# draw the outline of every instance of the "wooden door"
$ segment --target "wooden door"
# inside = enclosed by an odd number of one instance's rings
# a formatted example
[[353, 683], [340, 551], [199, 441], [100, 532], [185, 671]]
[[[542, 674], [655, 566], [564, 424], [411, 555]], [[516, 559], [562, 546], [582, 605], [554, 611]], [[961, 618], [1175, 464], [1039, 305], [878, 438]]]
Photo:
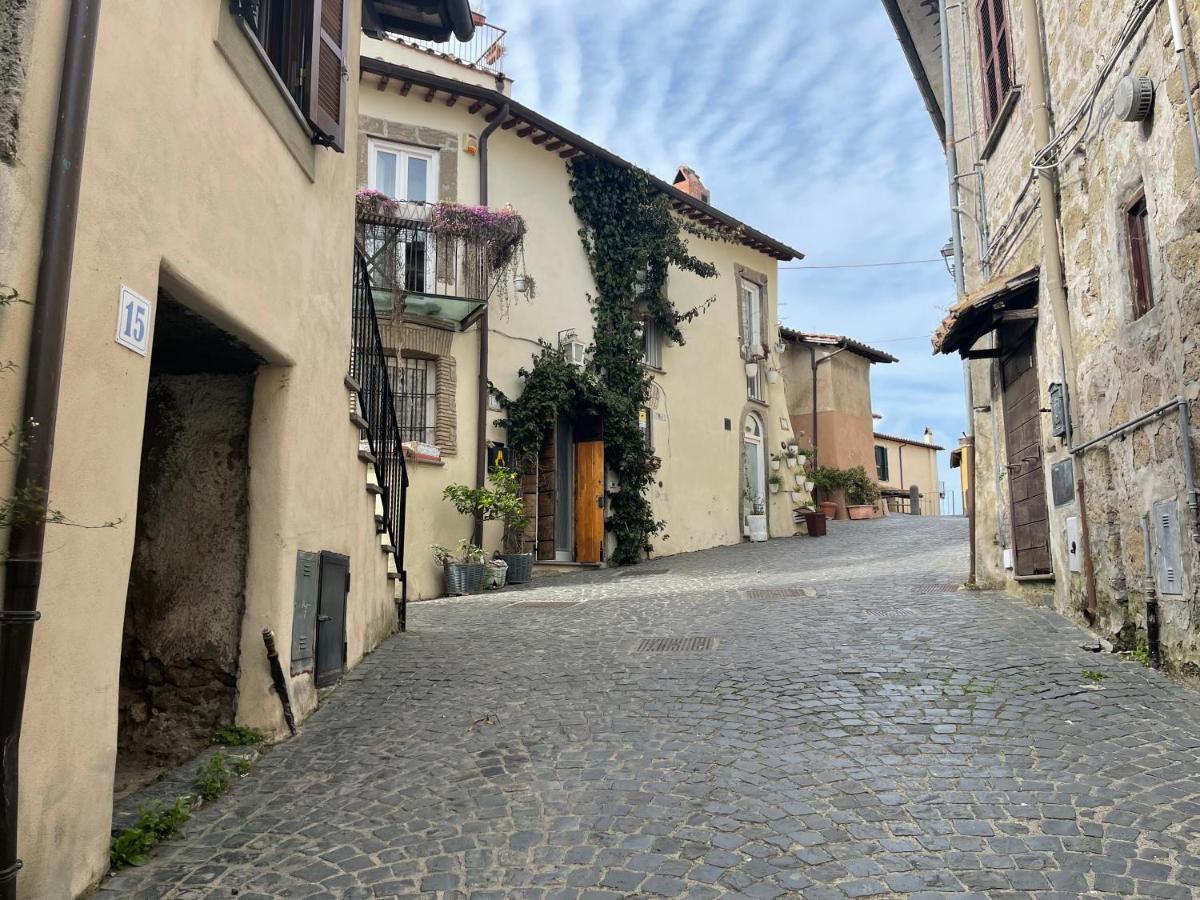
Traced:
[[604, 454], [602, 441], [588, 441], [575, 444], [575, 561], [581, 563], [599, 563], [601, 559], [604, 533]]
[[1040, 396], [1033, 328], [1015, 334], [1002, 340], [1002, 346], [1009, 347], [1001, 360], [1007, 457], [1007, 475], [1009, 482], [1015, 557], [1015, 571], [1018, 576], [1044, 575], [1052, 572], [1049, 542], [1049, 517], [1045, 491], [1040, 414]]
[[555, 493], [556, 477], [555, 434], [552, 430], [543, 440], [539, 453], [536, 482], [537, 498], [536, 536], [537, 560], [550, 561], [555, 560]]

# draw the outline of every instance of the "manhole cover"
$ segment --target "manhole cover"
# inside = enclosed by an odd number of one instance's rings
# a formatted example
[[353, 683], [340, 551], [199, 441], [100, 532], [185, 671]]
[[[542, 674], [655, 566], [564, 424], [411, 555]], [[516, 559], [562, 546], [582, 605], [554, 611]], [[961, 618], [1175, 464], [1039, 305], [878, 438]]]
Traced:
[[637, 646], [637, 652], [688, 652], [705, 651], [715, 649], [718, 644], [718, 639], [707, 637], [676, 637], [674, 638], [651, 638], [642, 640]]
[[522, 601], [510, 604], [510, 608], [543, 609], [556, 609], [573, 607], [579, 605], [579, 601]]
[[909, 619], [915, 617], [915, 611], [909, 608], [879, 610], [875, 609], [869, 610], [864, 610], [862, 614], [865, 618], [884, 619]]

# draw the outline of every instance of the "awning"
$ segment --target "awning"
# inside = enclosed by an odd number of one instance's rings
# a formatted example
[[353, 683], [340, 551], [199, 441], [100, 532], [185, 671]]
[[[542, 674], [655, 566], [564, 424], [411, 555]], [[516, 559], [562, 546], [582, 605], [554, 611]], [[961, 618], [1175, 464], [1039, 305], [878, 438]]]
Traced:
[[1015, 276], [1005, 276], [995, 279], [965, 297], [953, 306], [935, 333], [932, 340], [934, 353], [948, 354], [955, 352], [965, 355], [981, 337], [995, 329], [1007, 317], [1034, 318], [1037, 303], [1039, 270], [1036, 266]]

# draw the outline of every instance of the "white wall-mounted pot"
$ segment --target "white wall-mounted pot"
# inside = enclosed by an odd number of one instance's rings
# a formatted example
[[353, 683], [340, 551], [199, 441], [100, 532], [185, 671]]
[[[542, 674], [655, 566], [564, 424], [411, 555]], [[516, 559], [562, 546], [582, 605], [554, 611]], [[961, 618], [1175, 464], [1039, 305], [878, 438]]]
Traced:
[[745, 363], [745, 373], [747, 378], [754, 378], [758, 375], [759, 363], [750, 361]]
[[815, 487], [815, 483], [811, 481], [805, 481], [805, 489], [810, 495]]
[[766, 379], [769, 384], [774, 384], [779, 382], [779, 370], [769, 369], [766, 374]]
[[527, 291], [528, 285], [526, 276], [522, 275], [518, 275], [514, 277], [514, 284], [515, 290], [519, 293], [524, 293]]
[[777, 459], [771, 459], [770, 464], [771, 470], [777, 472], [781, 469], [781, 461]]

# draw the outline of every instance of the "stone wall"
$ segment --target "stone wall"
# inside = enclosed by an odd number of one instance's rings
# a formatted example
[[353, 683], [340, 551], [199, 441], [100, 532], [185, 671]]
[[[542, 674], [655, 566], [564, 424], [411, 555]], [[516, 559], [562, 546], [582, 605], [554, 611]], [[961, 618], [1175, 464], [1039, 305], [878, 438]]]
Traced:
[[[1104, 81], [1086, 132], [1076, 131], [1059, 172], [1062, 241], [1075, 372], [1064, 372], [1059, 338], [1044, 290], [1038, 305], [1037, 361], [1044, 408], [1049, 407], [1048, 384], [1073, 380], [1074, 447], [1180, 395], [1189, 399], [1193, 421], [1200, 412], [1200, 309], [1196, 289], [1200, 253], [1200, 206], [1179, 69], [1171, 47], [1167, 5], [1157, 4]], [[1179, 503], [1184, 594], [1162, 598], [1163, 650], [1171, 667], [1200, 671], [1200, 652], [1192, 603], [1198, 574], [1196, 548], [1190, 536], [1180, 428], [1174, 415], [1153, 421], [1074, 460], [1086, 489], [1086, 512], [1099, 613], [1093, 627], [1119, 645], [1132, 645], [1145, 628], [1142, 520], [1157, 500], [1175, 500]], [[1034, 147], [1031, 103], [1020, 95], [1002, 132], [992, 136], [982, 124], [977, 33], [973, 6], [952, 11], [951, 36], [956, 91], [960, 172], [969, 173], [982, 161], [991, 253], [985, 265], [971, 221], [963, 219], [968, 291], [997, 276], [1010, 276], [1042, 262], [1036, 185], [1028, 186]], [[995, 363], [983, 359], [972, 364], [977, 460], [980, 579], [1018, 589], [1084, 622], [1088, 587], [1083, 574], [1068, 572], [1066, 520], [1082, 516], [1077, 499], [1055, 508], [1050, 491], [1050, 466], [1072, 456], [1065, 440], [1050, 436], [1050, 415], [1042, 415], [1042, 439], [1055, 578], [1052, 584], [1015, 585], [1003, 566], [1003, 550], [1011, 545], [1010, 501], [1004, 467], [1003, 399]], [[1108, 59], [1134, 2], [1043, 4], [1052, 121], [1061, 128], [1084, 101], [1098, 76], [1098, 59]], [[1123, 210], [1137, 190], [1145, 190], [1150, 218], [1154, 309], [1134, 320]], [[1148, 75], [1157, 87], [1152, 119], [1144, 123], [1120, 123], [1111, 115], [1111, 95], [1119, 79], [1129, 74]], [[1016, 84], [1028, 85], [1020, 2], [1009, 2]], [[979, 213], [978, 180], [965, 177], [962, 207]], [[1190, 42], [1200, 3], [1184, 2], [1190, 20], [1185, 27]], [[959, 15], [970, 17], [964, 41]]]
[[21, 103], [24, 90], [26, 72], [25, 55], [27, 51], [26, 40], [26, 23], [29, 0], [0, 0], [0, 161], [11, 163], [16, 159]]

